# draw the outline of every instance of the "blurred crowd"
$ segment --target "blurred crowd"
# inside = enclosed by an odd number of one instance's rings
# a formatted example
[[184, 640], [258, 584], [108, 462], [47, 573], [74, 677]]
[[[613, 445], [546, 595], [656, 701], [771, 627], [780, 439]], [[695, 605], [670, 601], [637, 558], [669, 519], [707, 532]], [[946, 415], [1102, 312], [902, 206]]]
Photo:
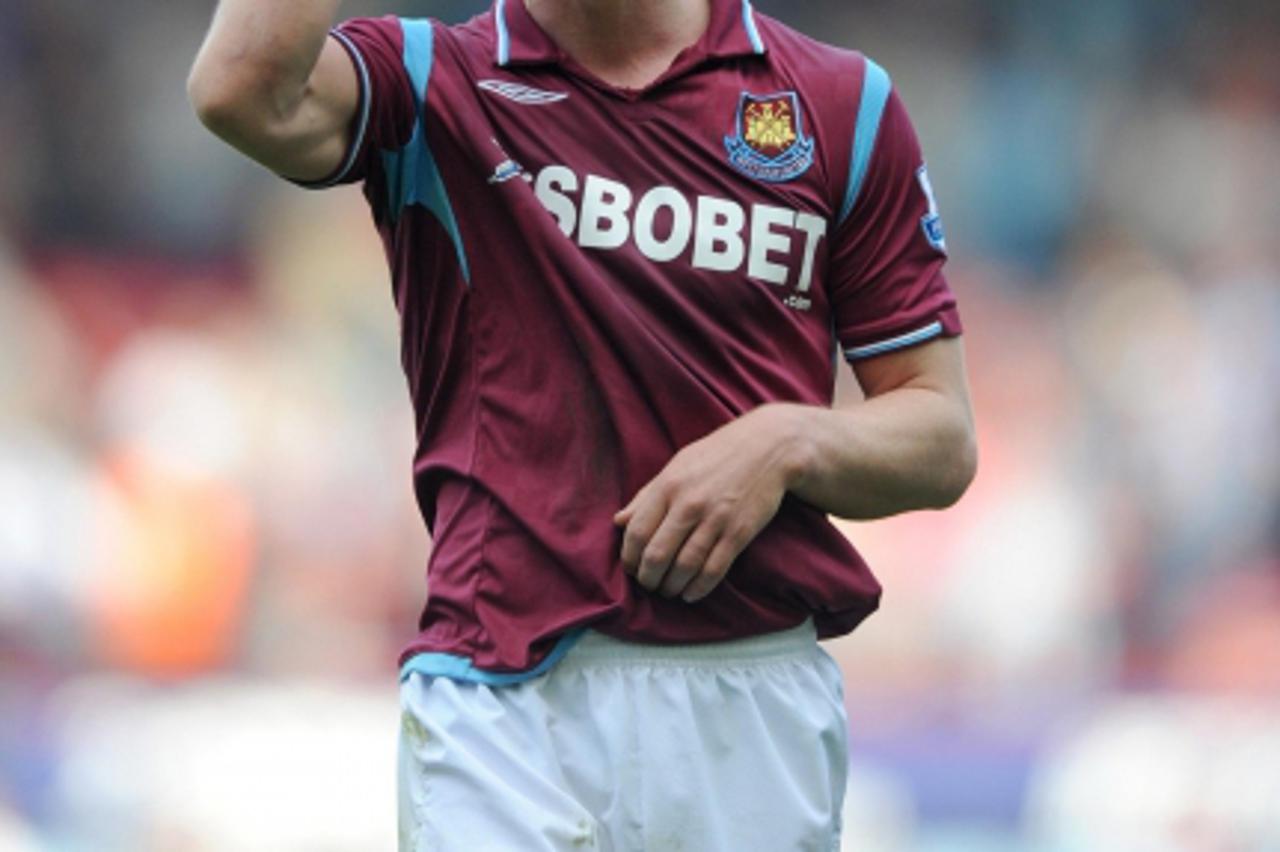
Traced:
[[[983, 464], [976, 484], [956, 510], [846, 527], [887, 586], [883, 611], [831, 648], [845, 669], [854, 745], [848, 848], [861, 850], [1263, 850], [1280, 848], [1280, 13], [1274, 0], [1019, 0], [870, 0], [792, 4], [759, 0], [756, 6], [825, 39], [866, 50], [892, 73], [922, 136], [948, 229], [951, 277], [964, 313]], [[385, 265], [358, 191], [305, 194], [243, 162], [200, 130], [185, 102], [183, 81], [213, 4], [0, 0], [0, 850], [356, 850], [391, 847], [396, 650], [415, 628], [429, 544], [410, 491], [412, 428]], [[468, 17], [480, 2], [347, 2], [343, 13]]]

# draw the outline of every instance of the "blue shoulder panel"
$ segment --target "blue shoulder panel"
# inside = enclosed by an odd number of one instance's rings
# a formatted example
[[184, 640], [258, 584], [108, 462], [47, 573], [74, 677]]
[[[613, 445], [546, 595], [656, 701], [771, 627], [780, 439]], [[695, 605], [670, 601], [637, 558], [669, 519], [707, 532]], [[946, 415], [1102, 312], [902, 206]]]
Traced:
[[547, 657], [537, 666], [526, 671], [510, 673], [497, 673], [476, 668], [471, 660], [460, 656], [441, 653], [420, 653], [407, 660], [400, 670], [400, 682], [406, 681], [414, 672], [429, 677], [444, 677], [451, 680], [495, 686], [509, 686], [530, 680], [544, 674], [560, 661], [585, 633], [586, 629], [578, 629], [562, 636]]
[[434, 214], [453, 242], [464, 279], [470, 283], [470, 272], [458, 225], [438, 167], [426, 139], [425, 125], [428, 118], [426, 103], [434, 57], [434, 30], [430, 20], [400, 20], [404, 36], [403, 62], [412, 83], [417, 114], [413, 135], [405, 147], [399, 150], [381, 152], [387, 181], [389, 213], [394, 222], [405, 208], [412, 205], [422, 205]]
[[858, 198], [868, 170], [883, 115], [892, 87], [889, 75], [878, 65], [868, 58], [866, 62], [866, 70], [859, 109], [854, 130], [854, 138], [851, 167], [844, 201], [838, 223], [843, 223], [851, 213]]
[[401, 19], [401, 25], [404, 36], [404, 51], [403, 62], [413, 84], [417, 106], [421, 109], [425, 100], [434, 58], [434, 28], [431, 20], [417, 19]]
[[754, 51], [757, 55], [765, 53], [766, 48], [757, 26], [753, 9], [749, 0], [742, 0], [743, 12], [743, 22]]
[[505, 67], [510, 61], [510, 36], [505, 14], [505, 0], [497, 0], [495, 11], [495, 22], [497, 30], [497, 64]]

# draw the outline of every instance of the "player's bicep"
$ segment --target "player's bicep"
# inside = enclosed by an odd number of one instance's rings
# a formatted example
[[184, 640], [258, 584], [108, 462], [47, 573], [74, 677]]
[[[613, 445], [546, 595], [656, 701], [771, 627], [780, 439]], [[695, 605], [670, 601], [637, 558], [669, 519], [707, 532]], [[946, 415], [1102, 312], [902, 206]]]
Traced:
[[936, 339], [912, 347], [891, 351], [879, 356], [853, 362], [854, 373], [868, 400], [896, 390], [910, 388], [933, 391], [952, 400], [965, 415], [971, 418], [970, 401], [962, 337]]
[[865, 392], [866, 401], [841, 406], [874, 448], [879, 460], [891, 474], [886, 483], [896, 483], [908, 508], [945, 508], [955, 503], [972, 482], [979, 462], [976, 433], [966, 374], [962, 339], [957, 337], [938, 339], [853, 363], [855, 373]]
[[[377, 152], [400, 149], [410, 137], [419, 111], [413, 83], [405, 63], [406, 41], [404, 24], [396, 17], [350, 19], [331, 32], [300, 98], [286, 109], [258, 106], [249, 121], [240, 116], [218, 132], [230, 143], [277, 174], [309, 188], [320, 188], [364, 179]], [[417, 26], [414, 31], [418, 39], [430, 38], [430, 26]], [[417, 50], [430, 56], [429, 45], [426, 50]]]
[[300, 105], [271, 132], [263, 135], [253, 149], [245, 152], [271, 170], [289, 179], [306, 183], [323, 181], [339, 171], [350, 153], [354, 134], [359, 132], [359, 114], [364, 96], [358, 68], [336, 38], [329, 37], [308, 83]]

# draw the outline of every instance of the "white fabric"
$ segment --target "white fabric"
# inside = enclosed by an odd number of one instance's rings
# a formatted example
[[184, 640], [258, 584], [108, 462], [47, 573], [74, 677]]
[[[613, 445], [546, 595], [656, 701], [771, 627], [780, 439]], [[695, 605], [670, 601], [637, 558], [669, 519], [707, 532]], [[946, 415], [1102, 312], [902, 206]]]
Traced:
[[829, 852], [839, 849], [840, 816], [847, 775], [847, 725], [839, 667], [817, 644], [811, 623], [794, 630], [736, 642], [676, 648], [627, 644], [589, 632], [550, 673], [518, 685], [498, 687], [411, 674], [401, 686], [400, 787], [400, 852], [666, 852]]

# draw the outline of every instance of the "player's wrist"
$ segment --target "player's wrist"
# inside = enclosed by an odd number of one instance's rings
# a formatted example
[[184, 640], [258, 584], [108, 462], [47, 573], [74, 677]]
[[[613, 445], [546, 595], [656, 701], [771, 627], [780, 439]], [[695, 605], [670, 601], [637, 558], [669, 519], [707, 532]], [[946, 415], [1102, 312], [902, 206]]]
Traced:
[[770, 440], [773, 446], [773, 455], [784, 487], [789, 493], [801, 489], [811, 477], [816, 466], [817, 447], [812, 438], [812, 431], [809, 427], [814, 410], [807, 406], [792, 404], [773, 404], [761, 410], [769, 419]]

